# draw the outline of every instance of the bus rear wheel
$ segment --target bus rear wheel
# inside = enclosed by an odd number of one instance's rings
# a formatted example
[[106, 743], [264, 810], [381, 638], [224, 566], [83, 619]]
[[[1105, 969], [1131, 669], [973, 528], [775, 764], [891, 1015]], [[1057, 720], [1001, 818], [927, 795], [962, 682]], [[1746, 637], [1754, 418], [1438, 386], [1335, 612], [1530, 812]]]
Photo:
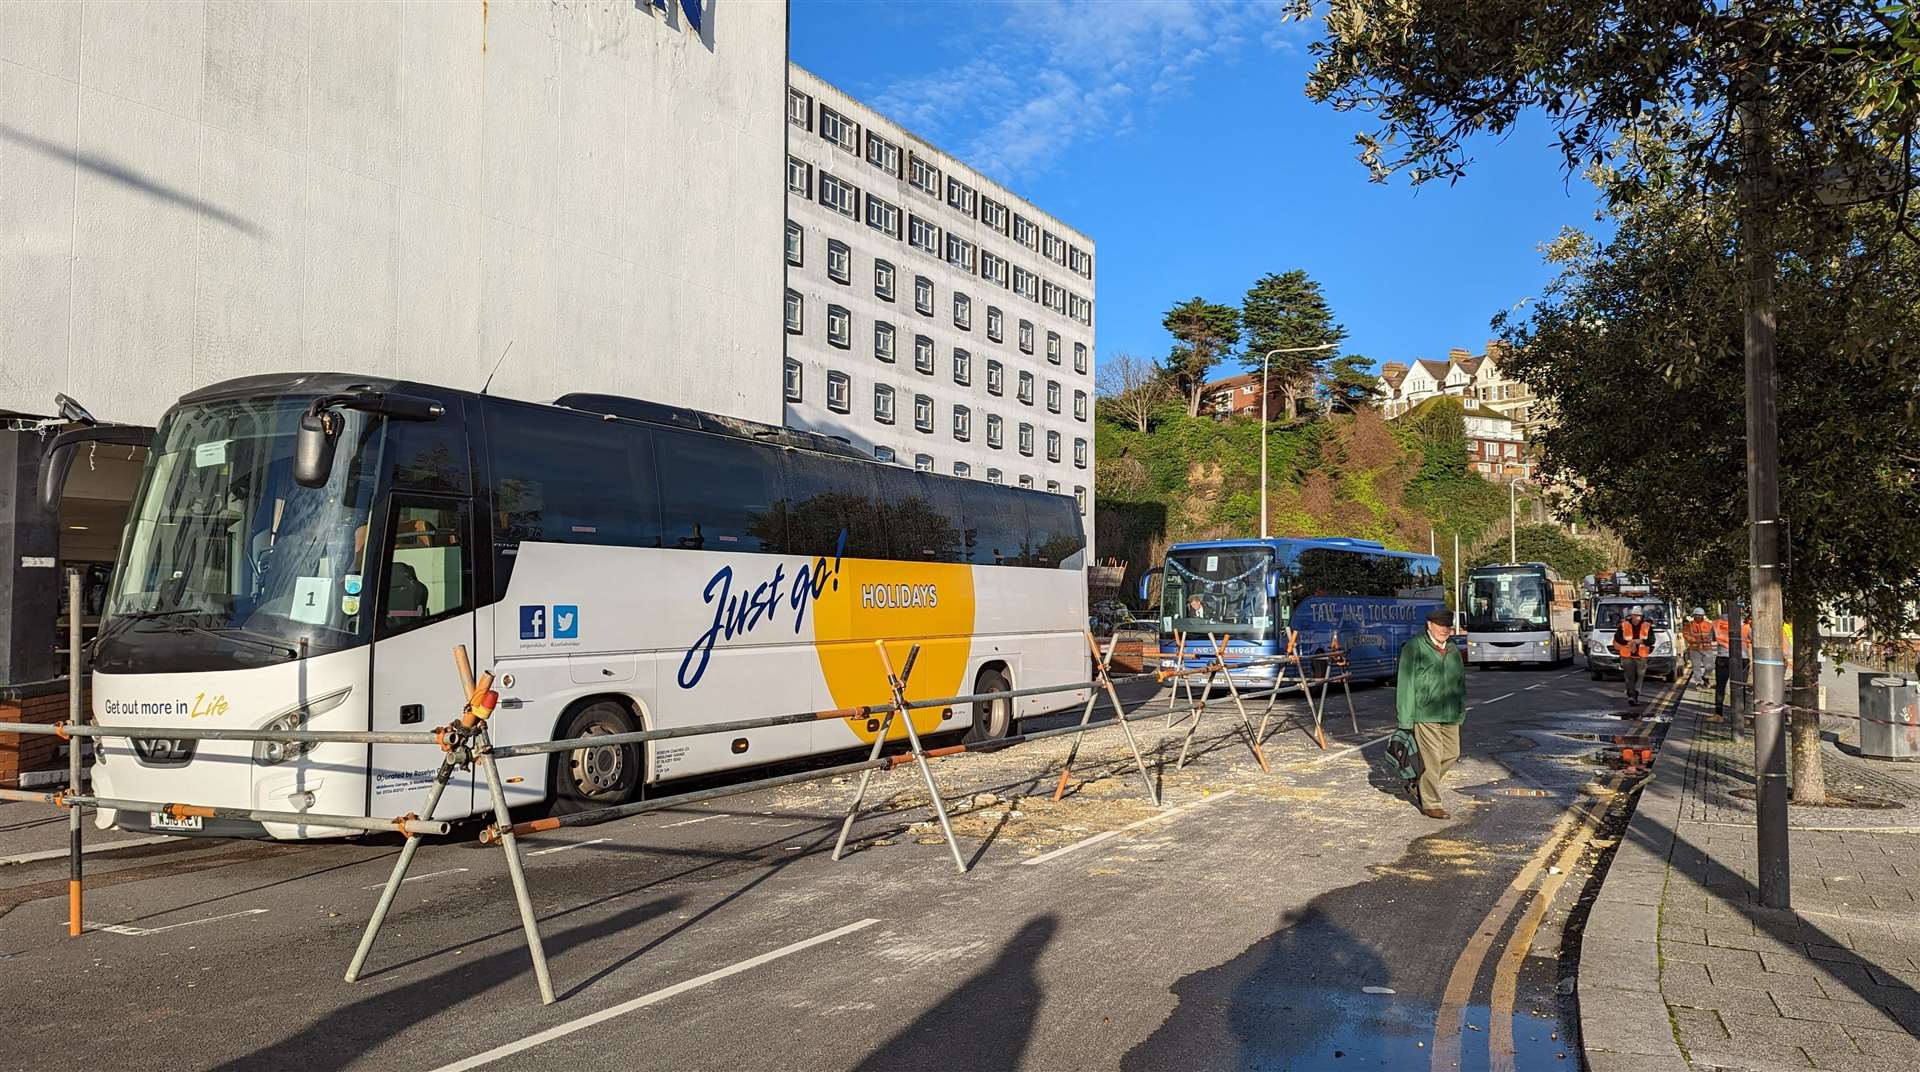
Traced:
[[[556, 787], [553, 811], [562, 815], [623, 804], [634, 798], [640, 784], [643, 765], [642, 745], [635, 744], [587, 746], [555, 755], [554, 783]], [[639, 728], [629, 711], [617, 701], [601, 700], [578, 710], [562, 724], [561, 739], [584, 738], [634, 732]]]
[[[963, 739], [965, 743], [978, 743], [1002, 738], [1010, 734], [1013, 724], [1013, 700], [1003, 697], [973, 702], [972, 722]], [[1009, 691], [1010, 684], [1003, 673], [996, 669], [985, 669], [977, 676], [974, 690], [976, 694]]]

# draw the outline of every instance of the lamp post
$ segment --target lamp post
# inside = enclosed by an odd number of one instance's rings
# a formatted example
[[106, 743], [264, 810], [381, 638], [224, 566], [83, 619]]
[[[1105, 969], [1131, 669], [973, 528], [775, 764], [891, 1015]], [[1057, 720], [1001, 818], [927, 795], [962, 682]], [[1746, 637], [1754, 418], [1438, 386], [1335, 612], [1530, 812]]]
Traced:
[[1336, 349], [1339, 343], [1327, 343], [1308, 347], [1278, 348], [1267, 351], [1262, 358], [1261, 393], [1260, 476], [1260, 539], [1268, 538], [1268, 455], [1267, 444], [1268, 422], [1268, 380], [1271, 358], [1278, 354], [1322, 351]]

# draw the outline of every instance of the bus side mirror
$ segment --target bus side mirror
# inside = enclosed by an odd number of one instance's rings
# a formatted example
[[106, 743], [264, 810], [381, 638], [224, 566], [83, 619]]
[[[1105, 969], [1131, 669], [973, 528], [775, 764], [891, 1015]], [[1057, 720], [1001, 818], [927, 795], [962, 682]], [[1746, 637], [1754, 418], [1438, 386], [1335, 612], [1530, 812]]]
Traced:
[[1573, 614], [1573, 618], [1576, 626], [1583, 624], [1584, 620], [1584, 615], [1581, 608], [1575, 607]]
[[1138, 598], [1142, 604], [1147, 603], [1149, 586], [1153, 577], [1162, 572], [1162, 567], [1152, 567], [1143, 572], [1139, 581], [1137, 591]]
[[1279, 598], [1280, 592], [1280, 579], [1277, 574], [1269, 572], [1266, 577], [1266, 594], [1269, 599], [1275, 599]]
[[322, 487], [328, 483], [334, 454], [333, 443], [338, 428], [338, 417], [329, 410], [310, 411], [300, 416], [296, 435], [293, 462], [293, 478], [299, 486], [311, 488]]
[[49, 513], [58, 513], [66, 480], [77, 448], [83, 443], [92, 444], [106, 443], [138, 447], [151, 447], [154, 433], [152, 429], [133, 425], [104, 425], [96, 424], [61, 433], [51, 441], [41, 463], [39, 498], [42, 509]]

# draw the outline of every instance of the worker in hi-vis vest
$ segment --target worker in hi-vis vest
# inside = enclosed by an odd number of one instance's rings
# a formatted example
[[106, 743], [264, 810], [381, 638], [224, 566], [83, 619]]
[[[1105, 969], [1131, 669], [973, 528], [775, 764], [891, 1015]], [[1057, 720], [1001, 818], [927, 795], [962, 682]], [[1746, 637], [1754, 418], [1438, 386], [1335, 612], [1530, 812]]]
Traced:
[[1640, 687], [1644, 679], [1648, 657], [1653, 649], [1653, 624], [1644, 617], [1642, 606], [1634, 605], [1618, 625], [1613, 640], [1613, 650], [1619, 656], [1627, 700], [1630, 705], [1638, 705]]

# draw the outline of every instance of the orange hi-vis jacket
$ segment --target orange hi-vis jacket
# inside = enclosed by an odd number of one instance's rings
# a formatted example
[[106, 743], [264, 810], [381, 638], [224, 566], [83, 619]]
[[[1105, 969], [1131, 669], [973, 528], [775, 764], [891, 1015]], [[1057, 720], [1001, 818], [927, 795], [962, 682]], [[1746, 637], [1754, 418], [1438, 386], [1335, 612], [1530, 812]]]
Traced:
[[1613, 644], [1614, 652], [1624, 659], [1646, 659], [1651, 652], [1652, 648], [1653, 624], [1650, 620], [1643, 619], [1636, 630], [1630, 618], [1622, 618], [1616, 631]]
[[1695, 620], [1690, 618], [1681, 627], [1689, 652], [1706, 652], [1712, 650], [1715, 642], [1716, 627], [1713, 623], [1704, 619]]
[[[1719, 657], [1730, 657], [1730, 625], [1726, 618], [1722, 617], [1713, 623], [1713, 641], [1715, 654]], [[1743, 650], [1751, 656], [1752, 629], [1750, 619], [1743, 619], [1742, 630]]]

